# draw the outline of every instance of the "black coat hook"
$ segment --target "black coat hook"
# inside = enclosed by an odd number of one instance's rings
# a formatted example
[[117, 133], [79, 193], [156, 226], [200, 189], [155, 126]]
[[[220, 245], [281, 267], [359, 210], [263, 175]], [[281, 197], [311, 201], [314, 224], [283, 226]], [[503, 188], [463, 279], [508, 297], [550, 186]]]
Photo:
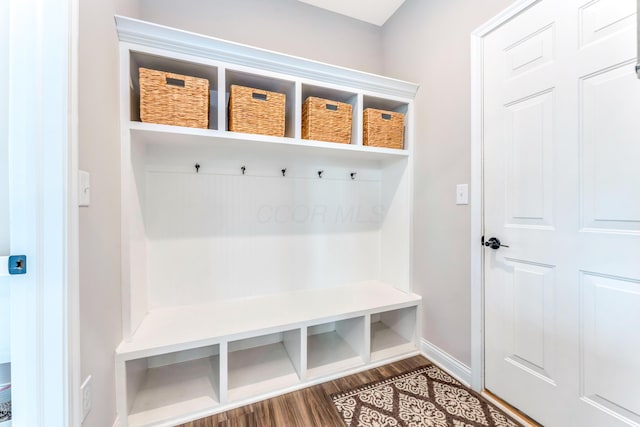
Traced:
[[199, 170], [201, 166], [199, 165], [201, 164], [196, 163], [195, 165], [196, 173], [199, 173]]
[[351, 179], [354, 180], [355, 180], [355, 179], [357, 172], [351, 172], [350, 175]]
[[286, 174], [286, 168], [283, 168], [281, 171], [282, 173], [283, 178]]
[[319, 170], [318, 173], [318, 177], [321, 178], [322, 178], [322, 176], [324, 172], [323, 170]]
[[245, 175], [246, 167], [244, 166], [241, 167], [242, 175]]

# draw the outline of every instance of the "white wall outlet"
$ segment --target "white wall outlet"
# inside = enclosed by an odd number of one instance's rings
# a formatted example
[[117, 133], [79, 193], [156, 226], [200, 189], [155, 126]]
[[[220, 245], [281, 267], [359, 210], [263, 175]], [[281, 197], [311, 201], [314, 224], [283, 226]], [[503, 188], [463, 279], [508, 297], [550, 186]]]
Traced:
[[468, 205], [469, 203], [468, 190], [468, 184], [458, 184], [456, 187], [456, 204], [459, 205]]
[[90, 188], [91, 190], [90, 181], [90, 176], [89, 172], [78, 170], [78, 205], [81, 207], [88, 207], [90, 204]]
[[90, 374], [85, 380], [81, 386], [82, 411], [82, 422], [83, 422], [91, 410], [92, 404], [92, 384], [91, 382], [92, 378]]

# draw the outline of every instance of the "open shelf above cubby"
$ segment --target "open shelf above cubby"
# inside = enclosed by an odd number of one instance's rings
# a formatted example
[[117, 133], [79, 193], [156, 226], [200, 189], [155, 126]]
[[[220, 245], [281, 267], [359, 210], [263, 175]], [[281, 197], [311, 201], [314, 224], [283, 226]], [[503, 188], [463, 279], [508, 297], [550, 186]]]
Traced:
[[374, 96], [365, 95], [363, 98], [363, 109], [372, 108], [391, 111], [398, 112], [406, 114], [408, 111], [408, 105], [406, 102], [385, 98], [378, 97]]

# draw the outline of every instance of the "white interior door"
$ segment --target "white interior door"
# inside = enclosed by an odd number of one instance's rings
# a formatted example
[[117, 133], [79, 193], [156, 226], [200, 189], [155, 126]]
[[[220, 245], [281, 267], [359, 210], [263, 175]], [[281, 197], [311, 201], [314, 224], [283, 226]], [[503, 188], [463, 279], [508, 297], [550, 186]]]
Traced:
[[484, 238], [496, 237], [510, 247], [485, 248], [485, 387], [546, 426], [640, 426], [640, 206], [640, 84], [634, 72], [636, 53], [636, 0], [541, 0], [487, 36], [484, 42]]

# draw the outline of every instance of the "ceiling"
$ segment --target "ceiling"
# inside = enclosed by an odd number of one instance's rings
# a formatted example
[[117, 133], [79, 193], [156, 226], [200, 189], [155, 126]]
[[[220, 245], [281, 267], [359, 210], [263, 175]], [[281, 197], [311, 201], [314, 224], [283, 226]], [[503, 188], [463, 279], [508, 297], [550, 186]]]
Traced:
[[379, 26], [382, 26], [406, 0], [298, 0], [305, 3], [334, 12]]

